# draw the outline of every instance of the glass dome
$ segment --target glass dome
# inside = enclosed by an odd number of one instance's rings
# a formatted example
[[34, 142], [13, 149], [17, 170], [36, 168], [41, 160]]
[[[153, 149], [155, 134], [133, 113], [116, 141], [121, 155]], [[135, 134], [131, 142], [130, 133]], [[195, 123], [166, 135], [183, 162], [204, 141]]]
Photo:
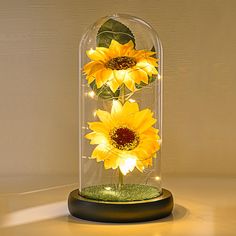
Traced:
[[150, 25], [138, 18], [121, 14], [116, 14], [100, 19], [85, 32], [80, 43], [79, 52], [79, 157], [79, 194], [85, 198], [95, 200], [111, 202], [118, 202], [141, 201], [156, 198], [162, 194], [161, 179], [161, 153], [162, 131], [162, 46], [157, 34]]

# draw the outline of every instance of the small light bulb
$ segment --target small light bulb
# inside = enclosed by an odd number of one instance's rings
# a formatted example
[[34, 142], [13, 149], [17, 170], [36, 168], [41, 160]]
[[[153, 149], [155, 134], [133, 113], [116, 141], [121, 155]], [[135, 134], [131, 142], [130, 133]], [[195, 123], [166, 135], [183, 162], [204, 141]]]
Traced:
[[129, 99], [130, 102], [133, 103], [137, 101], [133, 99]]
[[160, 181], [162, 179], [158, 176], [156, 176], [155, 179], [156, 181]]
[[96, 97], [95, 96], [95, 92], [94, 91], [90, 91], [89, 93], [88, 91], [88, 96], [92, 98]]
[[126, 174], [133, 171], [136, 165], [136, 157], [130, 156], [132, 155], [128, 156], [127, 154], [126, 158], [121, 159], [119, 166], [120, 169], [123, 175], [127, 175]]
[[109, 191], [110, 189], [111, 191], [111, 187], [105, 187], [105, 189]]

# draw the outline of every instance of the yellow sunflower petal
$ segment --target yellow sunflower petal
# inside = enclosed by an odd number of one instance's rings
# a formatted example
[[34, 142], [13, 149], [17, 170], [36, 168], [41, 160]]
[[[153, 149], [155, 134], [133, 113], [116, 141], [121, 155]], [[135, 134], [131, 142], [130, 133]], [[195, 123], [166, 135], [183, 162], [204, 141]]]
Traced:
[[90, 143], [91, 144], [106, 144], [108, 143], [106, 137], [104, 135], [94, 132], [92, 132], [90, 133], [85, 136], [86, 138], [91, 140]]
[[113, 73], [116, 80], [117, 81], [121, 84], [124, 80], [126, 76], [126, 70], [114, 70]]
[[120, 56], [121, 50], [121, 46], [122, 46], [118, 41], [114, 40], [112, 40], [110, 45], [109, 48], [111, 51], [112, 53], [113, 51], [113, 56], [115, 53], [116, 56]]
[[155, 67], [159, 66], [158, 65], [157, 63], [157, 59], [152, 57], [149, 57], [145, 60], [147, 60], [147, 62]]
[[140, 144], [139, 146], [138, 144], [138, 147], [131, 151], [130, 152], [137, 157], [137, 160], [144, 160], [148, 158], [149, 158], [151, 151], [150, 153], [149, 147]]
[[117, 169], [119, 164], [119, 158], [111, 152], [109, 152], [109, 153], [104, 160], [104, 165], [105, 169], [111, 169], [109, 168], [116, 169]]
[[91, 60], [96, 61], [100, 61], [98, 60], [102, 61], [106, 61], [107, 57], [106, 57], [105, 53], [102, 52], [98, 50], [91, 49], [87, 51], [86, 52], [87, 55]]
[[99, 63], [96, 61], [92, 61], [88, 63], [83, 67], [83, 71], [87, 74], [90, 72], [91, 68], [97, 64]]
[[107, 82], [107, 83], [114, 94], [116, 92], [119, 87], [122, 83], [117, 81], [114, 77], [113, 79]]
[[112, 79], [113, 77], [113, 73], [111, 69], [103, 69], [105, 68], [102, 69], [96, 72], [98, 73], [95, 74], [96, 80], [96, 81], [98, 88], [99, 88], [108, 81]]
[[99, 73], [98, 75], [95, 75], [97, 88], [101, 88], [105, 83], [102, 79], [102, 76], [101, 78]]
[[146, 168], [150, 166], [152, 166], [152, 157], [151, 157], [147, 159], [142, 161], [142, 166], [143, 164], [145, 168], [146, 166]]
[[100, 63], [96, 63], [98, 62], [94, 63], [91, 67], [90, 65], [90, 69], [88, 73], [87, 74], [88, 76], [92, 76], [93, 75], [99, 71], [104, 69], [104, 65]]
[[131, 102], [127, 101], [123, 106], [122, 111], [121, 111], [124, 116], [129, 116], [130, 114], [134, 114], [138, 112], [139, 111], [139, 107], [137, 103], [135, 102]]
[[137, 84], [140, 84], [141, 81], [147, 84], [148, 84], [148, 76], [146, 72], [145, 70], [144, 72], [144, 70], [137, 67], [132, 70], [130, 70], [129, 75]]
[[124, 55], [129, 54], [130, 51], [134, 48], [134, 44], [132, 40], [129, 41], [129, 42], [121, 46], [121, 55]]
[[149, 57], [154, 55], [158, 53], [151, 51], [146, 51], [147, 56]]
[[96, 114], [101, 121], [106, 125], [110, 124], [111, 125], [115, 122], [113, 121], [110, 113], [99, 109], [99, 110], [96, 111]]
[[145, 168], [141, 161], [138, 160], [136, 164], [136, 168], [141, 172], [143, 172], [143, 171]]
[[86, 79], [88, 80], [88, 84], [90, 84], [95, 80], [95, 76], [87, 76]]
[[132, 78], [131, 80], [131, 77], [126, 77], [125, 81], [124, 82], [124, 83], [129, 90], [133, 92], [135, 89], [135, 82]]
[[119, 163], [119, 167], [123, 175], [127, 175], [126, 174], [133, 171], [136, 165], [136, 157], [131, 155], [126, 155], [121, 157]]
[[152, 65], [147, 62], [147, 60], [143, 60], [139, 61], [136, 65], [136, 67], [138, 67], [142, 69], [147, 72], [149, 76], [158, 74], [158, 72], [155, 67], [155, 66]]
[[142, 134], [144, 134], [148, 136], [157, 136], [157, 135], [159, 132], [159, 130], [155, 128], [151, 127]]
[[111, 112], [111, 116], [115, 116], [116, 114], [120, 114], [122, 111], [122, 106], [121, 102], [117, 100], [113, 100]]
[[146, 109], [141, 111], [137, 113], [136, 112], [134, 119], [135, 119], [134, 128], [140, 132], [141, 133], [148, 129], [149, 128], [154, 124], [156, 123], [156, 119], [153, 118], [152, 115], [151, 111], [148, 109]]
[[109, 127], [108, 127], [102, 122], [88, 122], [89, 128], [94, 131], [98, 133], [105, 133], [105, 134], [109, 131]]
[[150, 156], [150, 157], [144, 160], [137, 160], [137, 166], [136, 164], [137, 169], [139, 169], [142, 173], [144, 169], [149, 167], [152, 166], [152, 156]]
[[[158, 142], [157, 143], [157, 139], [156, 141], [152, 140], [148, 139], [150, 140], [146, 140], [142, 142], [144, 143], [140, 144], [140, 147], [139, 148], [143, 150], [147, 150], [148, 147], [148, 151], [147, 152], [149, 157], [152, 153], [153, 153], [159, 150], [160, 148], [160, 146]], [[141, 159], [147, 159], [142, 157], [141, 157]]]
[[107, 156], [109, 152], [104, 144], [101, 144], [97, 146], [93, 151], [91, 157], [91, 159], [97, 159], [98, 163], [99, 161], [103, 161]]
[[107, 56], [109, 53], [109, 49], [104, 47], [96, 47], [96, 50], [101, 54], [105, 56], [103, 57], [107, 57]]

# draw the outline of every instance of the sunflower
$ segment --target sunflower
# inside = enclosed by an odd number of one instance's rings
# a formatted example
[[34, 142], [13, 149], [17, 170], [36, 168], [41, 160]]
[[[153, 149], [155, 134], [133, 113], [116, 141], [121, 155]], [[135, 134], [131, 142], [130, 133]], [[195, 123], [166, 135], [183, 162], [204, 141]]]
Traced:
[[87, 51], [87, 55], [92, 61], [88, 63], [84, 66], [84, 73], [86, 74], [86, 78], [90, 84], [95, 80], [97, 88], [101, 88], [106, 83], [114, 93], [123, 83], [131, 91], [135, 91], [135, 83], [139, 84], [142, 82], [146, 84], [149, 82], [148, 78], [154, 75], [158, 74], [156, 67], [157, 67], [157, 59], [153, 56], [156, 52], [141, 50], [135, 50], [132, 40], [125, 44], [121, 44], [113, 39], [109, 47], [110, 48], [100, 47], [96, 47], [96, 49], [91, 49]]
[[139, 110], [139, 107], [137, 103], [128, 101], [123, 105], [117, 100], [113, 100], [111, 111], [111, 113], [101, 110], [97, 110], [96, 113], [100, 121], [96, 122], [88, 122], [90, 128], [93, 132], [87, 134], [85, 137], [91, 140], [89, 144], [97, 145], [93, 151], [90, 159], [96, 159], [98, 163], [103, 160], [105, 169], [115, 169], [119, 168], [123, 175], [125, 175], [129, 172], [133, 171], [135, 167], [142, 172], [146, 168], [152, 165], [152, 158], [156, 156], [156, 152], [160, 149], [158, 130], [153, 127], [157, 120], [153, 118], [153, 114], [150, 109]]

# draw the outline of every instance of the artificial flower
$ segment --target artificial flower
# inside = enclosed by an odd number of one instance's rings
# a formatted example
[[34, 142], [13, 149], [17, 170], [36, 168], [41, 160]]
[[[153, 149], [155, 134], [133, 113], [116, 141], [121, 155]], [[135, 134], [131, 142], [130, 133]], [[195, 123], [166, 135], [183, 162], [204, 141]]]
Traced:
[[139, 84], [142, 82], [148, 85], [149, 77], [158, 74], [157, 68], [157, 59], [153, 56], [156, 52], [141, 50], [135, 50], [132, 40], [125, 44], [121, 44], [115, 40], [112, 40], [109, 48], [101, 47], [96, 47], [96, 49], [91, 49], [87, 51], [87, 55], [92, 60], [84, 66], [84, 73], [86, 74], [86, 78], [90, 84], [95, 80], [97, 88], [101, 88], [104, 84], [108, 85], [113, 92], [116, 92], [119, 87], [123, 84], [132, 92], [135, 90], [135, 84]]
[[152, 158], [156, 157], [156, 153], [160, 148], [158, 132], [159, 130], [153, 127], [157, 120], [153, 118], [153, 114], [150, 109], [139, 110], [139, 107], [137, 103], [127, 101], [123, 106], [119, 100], [113, 100], [111, 111], [111, 113], [101, 110], [97, 110], [96, 114], [100, 121], [94, 122], [89, 122], [89, 127], [93, 132], [87, 134], [85, 137], [90, 140], [90, 144], [97, 145], [92, 153], [91, 158], [97, 160], [97, 162], [103, 161], [105, 169], [115, 169], [119, 168], [123, 175], [133, 171], [135, 167], [141, 172], [146, 168], [152, 165]]

